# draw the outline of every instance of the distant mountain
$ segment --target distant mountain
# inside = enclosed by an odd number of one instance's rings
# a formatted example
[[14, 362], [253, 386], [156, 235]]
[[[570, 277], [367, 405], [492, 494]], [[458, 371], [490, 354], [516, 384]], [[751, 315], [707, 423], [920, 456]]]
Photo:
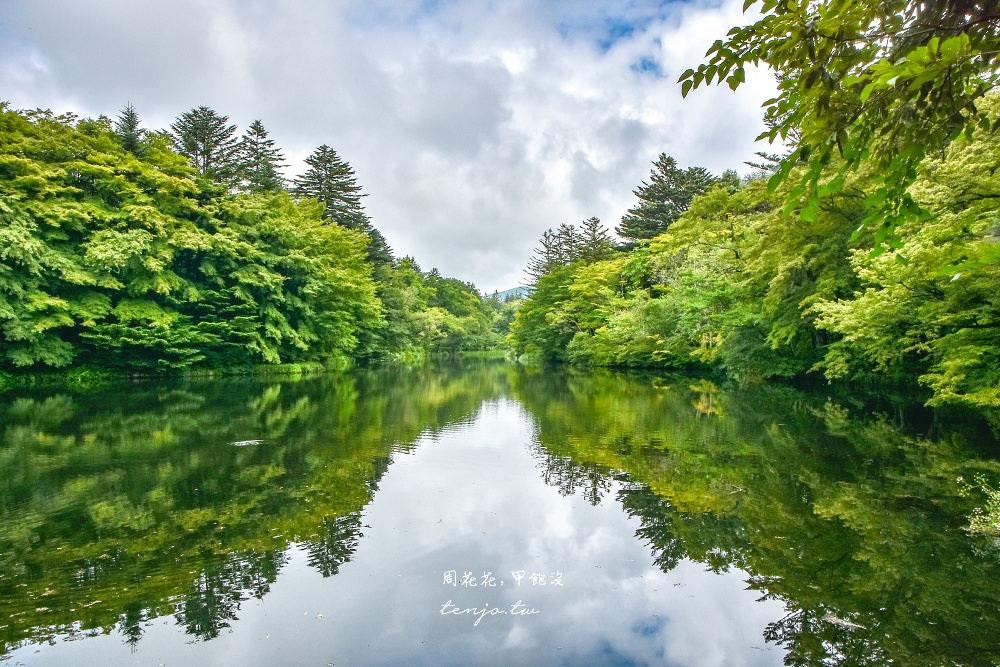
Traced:
[[531, 287], [525, 286], [520, 286], [502, 291], [496, 293], [500, 301], [504, 301], [515, 298], [525, 298], [529, 296], [532, 290]]

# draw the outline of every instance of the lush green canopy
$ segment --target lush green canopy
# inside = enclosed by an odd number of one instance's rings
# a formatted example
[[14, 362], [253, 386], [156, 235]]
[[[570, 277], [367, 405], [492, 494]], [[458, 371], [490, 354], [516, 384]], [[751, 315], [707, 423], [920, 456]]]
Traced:
[[[376, 283], [373, 277], [372, 238], [376, 233], [355, 198], [347, 219], [331, 218], [330, 203], [301, 190], [297, 199], [281, 189], [280, 152], [257, 121], [243, 140], [243, 169], [233, 171], [231, 129], [223, 117], [204, 107], [182, 115], [174, 127], [179, 145], [191, 144], [186, 155], [175, 152], [170, 136], [142, 131], [135, 109], [128, 105], [116, 124], [105, 118], [77, 121], [74, 117], [3, 109], [0, 119], [0, 370], [60, 368], [85, 364], [137, 372], [205, 366], [214, 368], [314, 361], [338, 364], [350, 357], [390, 353], [410, 347], [427, 351], [438, 348], [438, 337], [411, 323], [422, 319], [447, 322], [451, 350], [492, 345], [492, 308], [472, 286], [460, 284], [461, 297], [417, 300], [409, 307], [407, 325], [386, 336], [386, 313], [393, 322], [401, 318], [389, 292], [412, 267], [396, 264], [384, 244]], [[226, 174], [243, 179], [245, 195], [216, 184]], [[420, 275], [420, 280], [450, 285], [448, 278]]]
[[[709, 62], [681, 75], [683, 95], [701, 84], [726, 81], [734, 90], [745, 81], [746, 66], [765, 63], [779, 78], [779, 95], [765, 104], [771, 127], [761, 137], [792, 139], [794, 146], [774, 181], [787, 177], [797, 160], [808, 162], [809, 168], [797, 174], [799, 185], [790, 192], [793, 198], [807, 199], [806, 212], [815, 213], [824, 194], [838, 191], [845, 185], [845, 174], [871, 162], [875, 169], [865, 224], [875, 228], [876, 241], [892, 240], [897, 226], [929, 215], [908, 191], [925, 156], [938, 154], [960, 135], [970, 139], [979, 131], [991, 132], [997, 119], [979, 103], [1000, 81], [1000, 5], [989, 0], [745, 0], [744, 10], [759, 4], [761, 18], [751, 25], [734, 28], [709, 49]], [[827, 170], [839, 159], [833, 178]]]
[[[909, 259], [905, 263], [888, 254], [873, 257], [875, 234], [857, 232], [870, 210], [866, 199], [881, 186], [874, 162], [852, 175], [809, 216], [782, 207], [794, 187], [789, 181], [772, 194], [764, 180], [752, 180], [736, 191], [718, 187], [693, 200], [688, 210], [647, 246], [600, 261], [578, 260], [552, 267], [538, 278], [533, 294], [513, 323], [511, 340], [518, 353], [591, 364], [716, 369], [744, 382], [774, 377], [798, 377], [821, 372], [828, 378], [873, 378], [928, 386], [937, 403], [959, 403], [994, 410], [1000, 407], [1000, 264], [996, 262], [1000, 187], [1000, 141], [994, 134], [955, 140], [943, 157], [925, 160], [908, 194], [928, 215], [900, 226], [899, 252]], [[981, 112], [991, 119], [1000, 118], [1000, 99], [990, 96], [979, 101]]]

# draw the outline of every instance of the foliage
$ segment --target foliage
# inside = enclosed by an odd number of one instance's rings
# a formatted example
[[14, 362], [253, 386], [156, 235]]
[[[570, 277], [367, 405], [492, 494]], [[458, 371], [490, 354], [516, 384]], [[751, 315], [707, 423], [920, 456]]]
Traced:
[[207, 106], [200, 106], [180, 115], [171, 126], [175, 146], [178, 152], [188, 157], [198, 173], [212, 181], [228, 186], [233, 184], [239, 176], [239, 145], [235, 136], [236, 125], [228, 125], [228, 116], [221, 115]]
[[650, 239], [662, 233], [688, 209], [693, 198], [703, 193], [719, 180], [702, 167], [690, 167], [685, 170], [679, 168], [674, 158], [661, 153], [655, 163], [648, 183], [644, 182], [633, 192], [640, 201], [621, 218], [621, 223], [615, 230], [621, 237], [633, 242]]
[[598, 217], [592, 217], [583, 221], [579, 229], [574, 225], [561, 224], [554, 233], [551, 228], [544, 232], [540, 241], [540, 247], [535, 249], [533, 257], [529, 261], [525, 271], [534, 282], [558, 266], [566, 266], [578, 260], [591, 262], [606, 259], [614, 254], [614, 243]]
[[970, 533], [1000, 538], [1000, 491], [989, 484], [982, 473], [975, 475], [975, 485], [966, 483], [962, 477], [958, 477], [957, 481], [963, 485], [962, 490], [963, 495], [967, 496], [973, 493], [980, 494], [985, 498], [985, 506], [974, 508], [970, 517], [970, 522], [968, 529]]
[[[170, 135], [142, 130], [135, 109], [129, 104], [115, 124], [110, 119], [84, 120], [43, 112], [2, 112], [0, 126], [0, 371], [91, 366], [118, 372], [174, 372], [195, 368], [245, 368], [258, 364], [321, 363], [339, 367], [349, 359], [384, 356], [414, 345], [425, 353], [498, 347], [499, 305], [483, 299], [472, 285], [395, 263], [384, 240], [365, 215], [353, 171], [326, 146], [312, 156], [312, 171], [298, 181], [298, 201], [283, 189], [281, 153], [258, 120], [253, 123], [236, 150], [235, 126], [206, 106], [181, 114]], [[327, 190], [312, 192], [313, 176]]]
[[[926, 215], [902, 225], [897, 255], [871, 253], [878, 236], [864, 228], [872, 194], [882, 187], [874, 162], [844, 174], [838, 187], [826, 193], [817, 209], [796, 197], [794, 182], [766, 183], [764, 174], [740, 184], [718, 185], [692, 200], [687, 210], [661, 234], [613, 262], [563, 258], [542, 277], [511, 328], [511, 344], [520, 354], [536, 349], [545, 359], [606, 366], [649, 366], [717, 370], [744, 384], [775, 377], [798, 378], [822, 371], [828, 379], [873, 379], [929, 387], [933, 404], [962, 404], [994, 413], [1000, 406], [1000, 324], [998, 243], [1000, 190], [1000, 142], [994, 134], [954, 141], [944, 155], [924, 161], [908, 194]], [[978, 105], [987, 118], [1000, 118], [1000, 97], [988, 96]], [[543, 238], [543, 248], [564, 248]], [[594, 289], [599, 274], [604, 291]]]
[[[812, 394], [778, 386], [727, 389], [686, 377], [623, 375], [600, 371], [580, 372], [520, 373], [512, 379], [512, 391], [534, 417], [543, 479], [564, 494], [574, 494], [591, 503], [615, 501], [638, 522], [636, 537], [647, 542], [656, 565], [668, 573], [684, 560], [693, 560], [716, 572], [740, 568], [749, 588], [785, 607], [785, 616], [767, 627], [763, 639], [781, 646], [787, 665], [993, 665], [1000, 655], [995, 552], [982, 550], [990, 543], [962, 530], [974, 501], [962, 496], [958, 475], [997, 474], [997, 462], [969, 456], [983, 436], [976, 428], [948, 424], [937, 415], [937, 439], [918, 435], [928, 424], [904, 406], [867, 404], [856, 387], [839, 397], [828, 389]], [[908, 431], [901, 426], [903, 413], [922, 426]], [[880, 414], [887, 409], [900, 416], [896, 420]]]
[[[1000, 143], [993, 141], [959, 141], [951, 145], [946, 158], [926, 161], [911, 193], [931, 215], [927, 220], [900, 227], [904, 240], [900, 250], [909, 260], [904, 264], [886, 256], [872, 257], [866, 252], [854, 252], [851, 261], [864, 286], [851, 296], [817, 301], [812, 310], [819, 316], [818, 325], [841, 335], [820, 365], [829, 377], [842, 377], [858, 366], [871, 365], [883, 372], [907, 372], [914, 366], [922, 381], [935, 391], [934, 402], [966, 403], [983, 408], [1000, 408], [1000, 383], [998, 345], [1000, 330], [1000, 267], [997, 263], [998, 204], [1000, 200], [1000, 179], [990, 168], [1000, 160]], [[996, 117], [998, 100], [990, 97], [982, 105]]]
[[350, 165], [341, 159], [335, 150], [323, 144], [304, 160], [309, 167], [305, 173], [294, 179], [294, 192], [298, 197], [318, 199], [324, 206], [324, 218], [346, 227], [357, 229], [365, 227], [366, 221], [361, 202], [362, 194], [354, 172]]
[[246, 131], [238, 146], [240, 186], [242, 190], [253, 193], [281, 191], [284, 186], [284, 180], [280, 173], [281, 168], [285, 167], [283, 153], [276, 146], [274, 140], [270, 139], [266, 130], [260, 120], [255, 120]]
[[[992, 132], [995, 122], [978, 104], [1000, 81], [1000, 11], [995, 3], [903, 0], [874, 3], [864, 0], [761, 0], [761, 18], [752, 25], [732, 29], [725, 40], [717, 40], [707, 53], [710, 62], [686, 71], [680, 78], [683, 95], [701, 84], [726, 81], [734, 91], [745, 81], [746, 66], [765, 63], [779, 76], [779, 94], [766, 103], [770, 129], [760, 136], [772, 140], [793, 137], [796, 145], [771, 182], [785, 179], [799, 159], [810, 166], [798, 175], [799, 184], [790, 191], [790, 201], [807, 200], [806, 213], [818, 210], [822, 198], [842, 188], [845, 174], [870, 163], [876, 178], [867, 202], [870, 210], [864, 225], [876, 228], [875, 241], [896, 244], [895, 231], [899, 225], [921, 221], [928, 214], [908, 191], [925, 156], [937, 154], [958, 137]], [[843, 159], [831, 181], [820, 182], [837, 155]], [[746, 0], [745, 9], [757, 4], [757, 0]]]
[[76, 363], [153, 370], [205, 365], [224, 366], [336, 358], [367, 353], [360, 340], [383, 323], [370, 268], [364, 261], [365, 237], [353, 231], [324, 225], [318, 205], [294, 203], [286, 194], [227, 197], [200, 189], [183, 157], [173, 152], [161, 136], [150, 137], [144, 161], [122, 150], [110, 130], [88, 135], [50, 114], [24, 116], [9, 111], [0, 118], [3, 143], [0, 212], [0, 336], [3, 340], [1, 364], [8, 368], [64, 367]]
[[373, 227], [361, 204], [362, 193], [354, 172], [350, 165], [339, 157], [335, 150], [324, 144], [317, 148], [305, 161], [309, 167], [305, 173], [294, 179], [293, 193], [298, 197], [318, 199], [324, 206], [324, 219], [345, 227], [363, 232], [369, 236], [368, 259], [375, 264], [388, 264], [392, 262], [391, 250], [380, 232]]
[[[464, 350], [484, 350], [498, 347], [500, 343], [498, 328], [503, 304], [482, 297], [474, 285], [443, 276], [435, 269], [424, 273], [412, 258], [406, 257], [391, 266], [380, 267], [378, 295], [385, 307], [387, 326], [380, 336], [379, 347], [394, 355], [402, 355], [411, 360], [426, 360], [431, 354], [442, 353], [455, 354]], [[415, 359], [412, 352], [406, 352], [410, 347], [419, 350]]]
[[140, 158], [145, 157], [146, 147], [143, 140], [146, 133], [141, 127], [138, 115], [133, 105], [129, 102], [119, 115], [118, 119], [114, 126], [114, 130], [119, 139], [122, 149]]
[[460, 374], [447, 370], [387, 369], [295, 379], [261, 381], [255, 378], [145, 382], [104, 386], [100, 391], [30, 390], [4, 396], [0, 409], [0, 563], [0, 606], [5, 611], [0, 633], [0, 658], [19, 646], [60, 636], [77, 638], [118, 630], [132, 646], [142, 641], [144, 625], [154, 618], [172, 616], [192, 640], [211, 640], [237, 621], [245, 600], [264, 597], [287, 562], [286, 550], [293, 544], [304, 551], [309, 565], [327, 578], [352, 558], [361, 532], [359, 513], [372, 499], [396, 452], [408, 450], [418, 437], [470, 417], [499, 390], [497, 371], [484, 366], [478, 374]]

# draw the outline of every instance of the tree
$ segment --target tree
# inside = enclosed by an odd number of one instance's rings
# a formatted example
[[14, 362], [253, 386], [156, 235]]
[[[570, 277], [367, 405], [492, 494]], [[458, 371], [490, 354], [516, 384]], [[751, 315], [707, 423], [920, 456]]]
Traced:
[[260, 120], [254, 120], [241, 139], [239, 146], [239, 164], [241, 188], [246, 191], [254, 193], [282, 190], [285, 180], [280, 174], [280, 169], [287, 166], [283, 163], [284, 157], [281, 150], [275, 146], [275, 142], [268, 137], [268, 133]]
[[[772, 187], [787, 177], [798, 160], [809, 163], [789, 197], [790, 208], [805, 200], [800, 214], [807, 221], [815, 216], [823, 196], [841, 190], [847, 173], [856, 170], [871, 159], [880, 180], [868, 199], [869, 213], [862, 225], [874, 228], [878, 252], [885, 242], [898, 247], [895, 231], [900, 224], [928, 217], [907, 191], [925, 155], [939, 153], [956, 138], [994, 129], [994, 121], [976, 105], [1000, 80], [1000, 4], [979, 0], [798, 0], [762, 0], [762, 18], [752, 25], [731, 30], [727, 40], [717, 40], [708, 52], [709, 62], [681, 74], [682, 95], [702, 84], [726, 81], [734, 91], [745, 80], [745, 66], [766, 63], [778, 74], [779, 95], [765, 103], [772, 126], [759, 137], [771, 140], [793, 136], [797, 145], [771, 180]], [[838, 153], [844, 159], [833, 176], [824, 172]], [[759, 0], [745, 0], [746, 9]]]
[[146, 147], [143, 140], [146, 133], [140, 126], [140, 121], [133, 105], [129, 102], [119, 115], [114, 125], [114, 131], [120, 142], [122, 149], [141, 158], [146, 155]]
[[633, 242], [650, 239], [664, 232], [688, 207], [695, 196], [704, 192], [717, 181], [710, 172], [700, 167], [693, 167], [683, 170], [678, 167], [675, 159], [661, 153], [654, 165], [648, 184], [645, 180], [634, 192], [640, 202], [630, 209], [616, 229], [618, 235]]
[[580, 258], [588, 262], [593, 262], [608, 258], [614, 251], [614, 244], [606, 229], [602, 224], [599, 218], [592, 216], [581, 223], [579, 250]]
[[80, 130], [73, 121], [42, 112], [32, 114], [0, 113], [0, 188], [0, 371], [91, 364], [105, 368], [152, 371], [200, 366], [223, 367], [306, 361], [335, 361], [371, 353], [369, 342], [384, 323], [364, 251], [371, 241], [361, 233], [325, 223], [318, 201], [295, 202], [288, 194], [230, 197], [220, 188], [199, 188], [184, 157], [170, 150], [164, 137], [154, 134], [145, 140], [149, 155], [140, 162], [121, 150], [108, 124], [95, 122]]
[[550, 228], [544, 232], [540, 242], [540, 247], [535, 249], [533, 257], [529, 259], [525, 272], [531, 277], [533, 282], [552, 271], [555, 267], [568, 265], [578, 260], [583, 260], [589, 263], [608, 258], [614, 253], [614, 243], [598, 217], [591, 217], [581, 223], [580, 230], [575, 225], [561, 224], [555, 232]]
[[533, 255], [528, 261], [525, 273], [531, 278], [533, 283], [538, 281], [541, 277], [549, 273], [553, 267], [560, 265], [559, 248], [558, 240], [551, 228], [543, 232], [540, 242], [540, 247], [536, 248]]
[[325, 205], [324, 218], [346, 227], [366, 230], [369, 224], [361, 203], [362, 193], [354, 172], [348, 163], [340, 158], [335, 150], [324, 144], [317, 148], [305, 161], [309, 168], [303, 175], [295, 178], [293, 191], [296, 196], [317, 199]]
[[221, 115], [206, 106], [200, 106], [182, 114], [171, 126], [177, 151], [189, 158], [201, 175], [218, 183], [232, 184], [237, 177], [238, 165], [238, 144], [235, 137], [236, 125], [229, 125], [227, 116]]
[[365, 232], [371, 240], [368, 249], [368, 260], [375, 265], [392, 263], [392, 252], [384, 237], [372, 224], [361, 204], [362, 193], [354, 172], [350, 165], [339, 157], [335, 150], [324, 144], [317, 148], [305, 161], [309, 168], [304, 174], [294, 179], [293, 193], [298, 197], [318, 199], [325, 206], [323, 218], [345, 227]]

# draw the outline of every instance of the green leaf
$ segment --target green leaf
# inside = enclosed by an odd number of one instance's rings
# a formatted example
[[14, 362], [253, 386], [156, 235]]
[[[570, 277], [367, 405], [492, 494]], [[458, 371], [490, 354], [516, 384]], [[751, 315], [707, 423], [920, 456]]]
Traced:
[[785, 178], [786, 174], [780, 170], [769, 177], [767, 184], [768, 190], [769, 192], [773, 193]]
[[876, 86], [876, 82], [871, 82], [865, 86], [859, 96], [860, 102], [865, 103], [871, 94], [874, 90]]

